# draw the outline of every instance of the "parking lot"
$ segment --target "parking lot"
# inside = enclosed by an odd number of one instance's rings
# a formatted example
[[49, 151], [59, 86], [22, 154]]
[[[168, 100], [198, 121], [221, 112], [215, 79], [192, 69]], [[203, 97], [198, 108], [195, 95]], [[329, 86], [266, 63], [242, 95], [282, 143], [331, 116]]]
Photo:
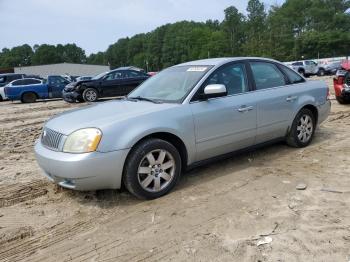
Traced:
[[[18, 260], [39, 261], [44, 259], [48, 261], [145, 261], [149, 260], [170, 261], [350, 261], [350, 165], [350, 105], [340, 105], [333, 99], [331, 116], [318, 130], [311, 146], [303, 149], [293, 149], [282, 143], [247, 153], [193, 170], [183, 175], [175, 190], [165, 197], [151, 201], [140, 201], [125, 191], [75, 192], [54, 186], [43, 177], [35, 161], [33, 150], [34, 141], [39, 137], [44, 122], [54, 115], [73, 108], [85, 106], [84, 104], [68, 104], [59, 99], [31, 104], [4, 102], [0, 104], [0, 261], [14, 261]], [[307, 184], [306, 190], [297, 190], [296, 186], [301, 183]], [[323, 77], [328, 82], [332, 92], [332, 77]], [[260, 240], [269, 242], [258, 246]]]

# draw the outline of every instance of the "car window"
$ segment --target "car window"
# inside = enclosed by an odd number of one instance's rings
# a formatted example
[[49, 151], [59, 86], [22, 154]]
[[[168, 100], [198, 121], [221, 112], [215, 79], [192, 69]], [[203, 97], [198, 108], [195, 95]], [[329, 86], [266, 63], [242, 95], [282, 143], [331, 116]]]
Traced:
[[119, 71], [115, 71], [117, 72], [112, 72], [107, 75], [106, 74], [105, 80], [109, 81], [112, 80], [121, 79], [123, 77], [121, 72]]
[[251, 62], [251, 67], [256, 86], [256, 89], [259, 90], [276, 87], [286, 85], [286, 81], [283, 74], [282, 73], [277, 67], [277, 66], [271, 63], [261, 62]]
[[128, 78], [133, 78], [146, 76], [141, 72], [136, 71], [128, 70], [130, 71], [125, 71], [125, 77]]
[[305, 80], [298, 74], [293, 70], [287, 67], [281, 65], [280, 67], [282, 71], [286, 74], [292, 84], [305, 82]]
[[291, 65], [295, 66], [301, 66], [304, 64], [301, 62], [296, 62]]
[[201, 91], [199, 92], [203, 92], [205, 86], [213, 84], [222, 84], [226, 87], [228, 95], [232, 95], [242, 93], [248, 91], [247, 77], [246, 76], [245, 65], [242, 63], [233, 64], [224, 66], [213, 73], [206, 81]]
[[59, 76], [51, 76], [49, 79], [49, 84], [51, 85], [55, 85], [68, 84], [69, 82], [63, 78]]
[[24, 80], [16, 80], [18, 81], [13, 81], [12, 85], [15, 86], [19, 86], [24, 84]]
[[39, 84], [42, 82], [40, 80], [30, 79], [25, 79], [24, 82], [24, 84], [28, 85], [33, 84]]
[[198, 66], [194, 65], [192, 66], [177, 66], [169, 68], [164, 70], [158, 74], [150, 78], [133, 91], [128, 97], [140, 97], [152, 99], [158, 101], [174, 103], [181, 103], [187, 96], [191, 92], [194, 87], [211, 68], [211, 66], [206, 66], [200, 65]]
[[3, 76], [1, 77], [0, 78], [0, 83], [4, 83], [5, 81], [5, 77]]

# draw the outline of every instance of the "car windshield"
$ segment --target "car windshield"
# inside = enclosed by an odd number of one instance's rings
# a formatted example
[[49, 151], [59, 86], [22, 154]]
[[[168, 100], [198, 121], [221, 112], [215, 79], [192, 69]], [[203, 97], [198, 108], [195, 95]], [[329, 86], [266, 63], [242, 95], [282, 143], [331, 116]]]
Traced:
[[200, 80], [208, 71], [212, 66], [175, 66], [162, 71], [162, 72], [150, 78], [142, 84], [127, 97], [130, 98], [145, 98], [157, 101], [175, 103], [180, 103]]
[[102, 73], [101, 73], [93, 77], [92, 80], [98, 80], [99, 79], [108, 73], [110, 72], [104, 72]]

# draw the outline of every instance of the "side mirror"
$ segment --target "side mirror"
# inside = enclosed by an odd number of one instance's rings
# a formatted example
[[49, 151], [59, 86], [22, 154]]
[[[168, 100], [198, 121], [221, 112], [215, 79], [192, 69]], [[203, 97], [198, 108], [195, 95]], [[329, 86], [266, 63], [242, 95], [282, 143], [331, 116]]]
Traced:
[[204, 88], [204, 94], [201, 95], [201, 98], [204, 100], [211, 98], [222, 97], [227, 95], [227, 90], [225, 86], [226, 85], [218, 84], [211, 84], [213, 85], [209, 85]]

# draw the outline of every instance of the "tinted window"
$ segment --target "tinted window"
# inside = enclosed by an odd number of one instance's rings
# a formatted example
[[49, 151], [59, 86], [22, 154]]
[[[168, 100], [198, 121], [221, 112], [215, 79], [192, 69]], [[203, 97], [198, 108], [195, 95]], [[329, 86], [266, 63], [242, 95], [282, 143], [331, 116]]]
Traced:
[[55, 85], [68, 84], [69, 82], [63, 78], [59, 76], [51, 76], [49, 79], [49, 84], [51, 85]]
[[24, 79], [23, 81], [25, 85], [35, 84], [39, 84], [42, 82], [40, 80], [30, 79]]
[[[215, 72], [207, 79], [206, 83], [203, 87], [203, 88], [208, 85], [213, 84], [221, 84], [225, 85], [228, 93], [228, 95], [232, 95], [246, 92], [248, 89], [246, 73], [244, 64], [230, 64], [232, 65], [224, 66]], [[200, 91], [203, 92], [203, 89]]]
[[24, 80], [16, 80], [18, 81], [14, 81], [12, 84], [13, 86], [17, 86], [22, 85], [24, 84]]
[[116, 72], [109, 73], [105, 78], [105, 80], [110, 81], [110, 80], [121, 79], [122, 77], [122, 73], [120, 71], [116, 71]]
[[251, 62], [251, 67], [253, 74], [257, 90], [271, 88], [285, 85], [286, 81], [283, 74], [282, 73], [277, 67], [277, 66], [271, 63], [261, 62]]
[[292, 84], [304, 82], [305, 80], [298, 74], [294, 71], [287, 67], [283, 66], [281, 66], [281, 70], [286, 74]]
[[130, 71], [125, 71], [125, 78], [132, 78], [141, 77], [145, 76], [142, 72], [134, 71], [128, 70]]
[[291, 65], [295, 66], [301, 66], [304, 64], [301, 62], [296, 62]]

